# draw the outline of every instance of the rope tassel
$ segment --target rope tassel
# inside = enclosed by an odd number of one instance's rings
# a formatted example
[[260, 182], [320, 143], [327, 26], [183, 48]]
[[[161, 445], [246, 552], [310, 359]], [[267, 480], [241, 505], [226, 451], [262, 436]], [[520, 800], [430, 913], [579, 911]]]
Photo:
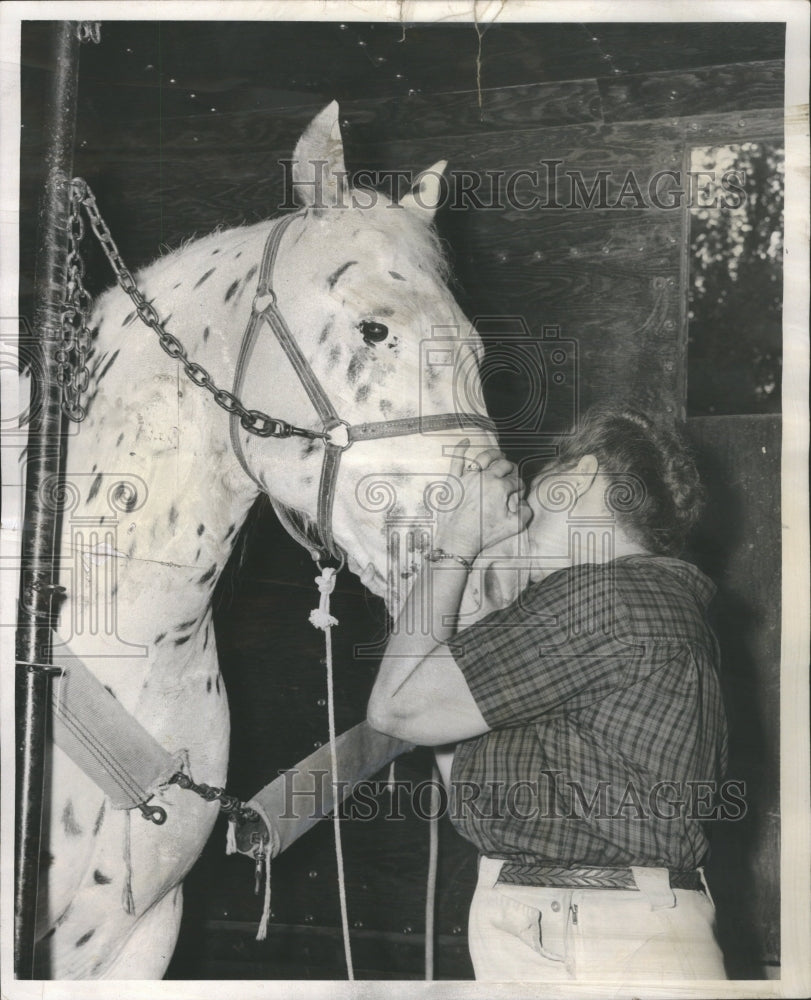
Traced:
[[[328, 566], [315, 580], [321, 596], [318, 608], [311, 611], [308, 619], [312, 625], [325, 631], [339, 624], [338, 620], [330, 614], [330, 596], [334, 589], [336, 580], [336, 569]], [[330, 640], [328, 635], [327, 639], [328, 649], [328, 656], [331, 656]]]

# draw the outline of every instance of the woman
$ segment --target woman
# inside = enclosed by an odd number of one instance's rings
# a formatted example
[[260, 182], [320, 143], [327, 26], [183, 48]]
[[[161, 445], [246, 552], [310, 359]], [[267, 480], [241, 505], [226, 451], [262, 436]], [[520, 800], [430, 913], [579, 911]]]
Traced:
[[[525, 500], [515, 466], [491, 449], [464, 465], [459, 451], [452, 470], [466, 489], [456, 510], [438, 514], [434, 549], [425, 555], [433, 571], [417, 582], [401, 613], [420, 607], [429, 585], [434, 627], [431, 636], [394, 629], [367, 708], [370, 725], [386, 734], [425, 745], [457, 744], [452, 773], [452, 820], [480, 850], [479, 881], [470, 911], [469, 943], [477, 979], [645, 981], [724, 978], [723, 961], [714, 936], [714, 908], [700, 867], [708, 847], [700, 819], [710, 817], [726, 758], [726, 726], [719, 688], [717, 644], [705, 616], [714, 587], [695, 567], [676, 558], [699, 513], [702, 493], [693, 461], [676, 433], [635, 412], [593, 411], [562, 445], [555, 463], [532, 482]], [[529, 584], [512, 603], [454, 634], [453, 625], [473, 562], [481, 551], [519, 533], [529, 557]]]

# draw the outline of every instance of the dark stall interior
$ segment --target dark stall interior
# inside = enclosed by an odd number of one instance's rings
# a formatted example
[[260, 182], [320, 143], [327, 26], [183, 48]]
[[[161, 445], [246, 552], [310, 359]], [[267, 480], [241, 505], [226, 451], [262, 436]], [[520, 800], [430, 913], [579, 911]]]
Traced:
[[[560, 430], [593, 402], [616, 398], [688, 419], [711, 497], [691, 556], [719, 585], [715, 614], [722, 646], [731, 749], [729, 776], [746, 782], [747, 814], [736, 822], [714, 823], [708, 876], [718, 908], [719, 933], [731, 978], [762, 978], [779, 974], [779, 826], [780, 496], [780, 161], [783, 130], [783, 24], [436, 24], [103, 22], [101, 44], [82, 47], [75, 170], [92, 185], [126, 262], [134, 269], [191, 236], [273, 215], [285, 196], [280, 165], [313, 115], [332, 99], [339, 99], [348, 170], [424, 169], [444, 157], [453, 173], [449, 201], [436, 220], [452, 254], [454, 292], [469, 317], [479, 317], [489, 358], [519, 357], [531, 342], [550, 372], [552, 348], [564, 349], [564, 379], [548, 378], [543, 431]], [[217, 639], [234, 721], [229, 789], [244, 798], [327, 739], [322, 637], [306, 620], [316, 601], [311, 562], [260, 503], [237, 556], [217, 588]], [[324, 822], [273, 863], [272, 920], [267, 942], [253, 941], [260, 908], [249, 860], [225, 857], [223, 822], [188, 880], [183, 927], [170, 979], [325, 979], [345, 977], [332, 832]], [[405, 801], [398, 819], [343, 824], [349, 905], [357, 979], [419, 979], [422, 975], [429, 826]], [[27, 22], [22, 34], [21, 313], [29, 316], [43, 152], [40, 111], [48, 77], [47, 25]], [[338, 730], [361, 720], [377, 663], [354, 649], [381, 640], [387, 627], [384, 606], [344, 573], [334, 599]], [[465, 923], [475, 875], [475, 852], [442, 819], [436, 923], [436, 978], [471, 978]], [[524, 461], [539, 454], [516, 415], [521, 369], [485, 361], [484, 388], [510, 457]], [[711, 205], [722, 171], [732, 165], [745, 193], [742, 224]], [[431, 777], [431, 754], [417, 750], [398, 761], [396, 778], [418, 782]], [[98, 292], [111, 280], [98, 248], [87, 242], [88, 284]], [[678, 193], [707, 162], [717, 164], [713, 180], [699, 179], [703, 200]], [[519, 183], [506, 198], [507, 179], [519, 170], [537, 172]]]

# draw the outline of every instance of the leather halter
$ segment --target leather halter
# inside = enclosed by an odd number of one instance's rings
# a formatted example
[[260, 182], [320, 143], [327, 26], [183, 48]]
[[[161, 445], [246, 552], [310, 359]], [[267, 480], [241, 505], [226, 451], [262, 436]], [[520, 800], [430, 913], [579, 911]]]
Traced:
[[[479, 427], [496, 435], [496, 427], [488, 417], [472, 412], [437, 414], [355, 424], [342, 420], [305, 357], [278, 306], [271, 280], [282, 237], [293, 220], [303, 216], [295, 214], [285, 217], [273, 227], [266, 242], [251, 317], [246, 328], [235, 373], [233, 395], [239, 396], [260, 327], [266, 322], [276, 336], [310, 400], [323, 427], [321, 432], [288, 425], [286, 436], [293, 434], [324, 441], [324, 455], [318, 492], [316, 523], [317, 548], [271, 497], [271, 503], [284, 528], [320, 562], [328, 556], [336, 559], [343, 566], [345, 555], [336, 545], [332, 530], [332, 513], [341, 455], [356, 442], [411, 435], [440, 430]], [[267, 488], [248, 467], [240, 439], [240, 421], [233, 412], [230, 419], [230, 434], [233, 449], [244, 471], [266, 493]]]

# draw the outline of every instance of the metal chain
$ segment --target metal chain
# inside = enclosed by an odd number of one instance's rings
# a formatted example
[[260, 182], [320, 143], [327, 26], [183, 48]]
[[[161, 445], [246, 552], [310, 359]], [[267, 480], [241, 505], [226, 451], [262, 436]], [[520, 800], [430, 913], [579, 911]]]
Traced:
[[123, 260], [107, 225], [100, 214], [95, 197], [86, 182], [80, 178], [74, 178], [72, 185], [89, 218], [91, 226], [111, 265], [118, 283], [134, 303], [138, 317], [157, 334], [160, 345], [169, 356], [180, 361], [186, 374], [194, 384], [209, 391], [218, 405], [227, 412], [239, 416], [241, 428], [260, 437], [286, 438], [294, 435], [314, 439], [326, 439], [327, 433], [297, 427], [257, 409], [249, 409], [232, 393], [217, 386], [204, 366], [190, 360], [181, 342], [166, 330], [153, 306], [139, 290], [132, 274]]
[[177, 772], [169, 780], [169, 784], [176, 784], [183, 789], [190, 790], [207, 801], [220, 801], [220, 811], [236, 818], [238, 822], [255, 822], [261, 819], [258, 813], [246, 805], [237, 797], [227, 794], [223, 788], [208, 785], [204, 783], [195, 783], [192, 779], [182, 772]]
[[101, 39], [101, 22], [86, 21], [88, 22], [79, 22], [76, 32], [77, 37], [80, 43], [90, 43], [99, 44]]
[[64, 299], [61, 317], [62, 342], [55, 353], [57, 382], [62, 388], [62, 410], [72, 420], [79, 423], [86, 417], [86, 410], [81, 403], [81, 396], [87, 389], [90, 377], [86, 362], [90, 343], [90, 335], [87, 322], [92, 299], [84, 287], [84, 264], [79, 250], [84, 233], [81, 197], [71, 184], [68, 222], [68, 245]]

